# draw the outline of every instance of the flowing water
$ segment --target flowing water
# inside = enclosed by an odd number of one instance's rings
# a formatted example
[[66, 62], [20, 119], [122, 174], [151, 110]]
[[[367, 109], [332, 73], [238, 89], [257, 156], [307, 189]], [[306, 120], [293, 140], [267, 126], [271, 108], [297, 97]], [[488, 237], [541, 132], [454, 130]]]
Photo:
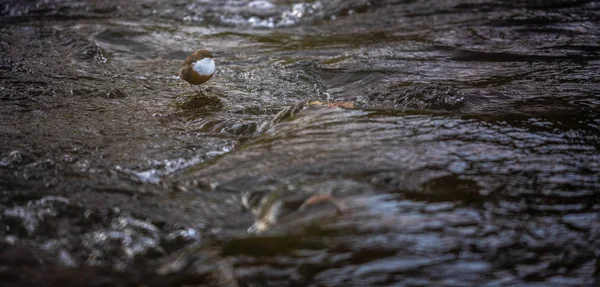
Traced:
[[[598, 286], [600, 277], [600, 2], [579, 0], [525, 1], [415, 1], [405, 0], [313, 1], [261, 0], [95, 1], [66, 0], [62, 1], [0, 1], [0, 286], [583, 286]], [[184, 57], [201, 48], [210, 49], [218, 66], [215, 76], [200, 88], [190, 86], [176, 76]]]

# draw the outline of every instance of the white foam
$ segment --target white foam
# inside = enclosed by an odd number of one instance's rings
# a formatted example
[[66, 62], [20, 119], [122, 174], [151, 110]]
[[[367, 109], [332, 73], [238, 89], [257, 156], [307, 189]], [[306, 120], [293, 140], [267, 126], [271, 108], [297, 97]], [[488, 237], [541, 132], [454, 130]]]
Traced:
[[156, 160], [150, 161], [151, 165], [156, 166], [147, 170], [137, 171], [116, 166], [115, 168], [120, 171], [137, 176], [139, 180], [143, 182], [156, 184], [161, 182], [161, 177], [167, 175], [171, 174], [202, 162], [206, 159], [211, 158], [230, 152], [233, 148], [232, 146], [226, 146], [222, 148], [223, 149], [210, 151], [203, 155], [197, 155], [189, 159], [180, 158], [160, 161]]
[[203, 60], [197, 61], [193, 64], [193, 70], [199, 74], [205, 76], [209, 76], [214, 74], [216, 67], [214, 62], [213, 59], [209, 58], [204, 58]]

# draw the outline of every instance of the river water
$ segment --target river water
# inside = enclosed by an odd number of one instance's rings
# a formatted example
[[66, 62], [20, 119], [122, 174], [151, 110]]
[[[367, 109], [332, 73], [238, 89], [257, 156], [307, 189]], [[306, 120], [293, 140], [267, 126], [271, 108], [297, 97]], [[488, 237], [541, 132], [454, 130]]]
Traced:
[[[579, 0], [525, 1], [411, 1], [407, 0], [311, 1], [184, 1], [0, 1], [0, 282], [2, 286], [568, 286], [598, 286], [600, 278], [600, 2]], [[176, 76], [184, 57], [201, 48], [210, 49], [218, 66], [215, 76], [200, 88], [190, 86]]]

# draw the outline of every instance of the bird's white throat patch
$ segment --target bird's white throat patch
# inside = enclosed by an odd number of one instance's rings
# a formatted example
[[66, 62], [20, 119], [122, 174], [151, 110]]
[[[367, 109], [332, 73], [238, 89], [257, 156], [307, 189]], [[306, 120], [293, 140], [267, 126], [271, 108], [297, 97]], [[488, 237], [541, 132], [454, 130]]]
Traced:
[[214, 62], [213, 59], [209, 58], [204, 58], [203, 60], [197, 61], [193, 64], [193, 70], [199, 74], [202, 75], [206, 76], [213, 75], [215, 71], [216, 67]]

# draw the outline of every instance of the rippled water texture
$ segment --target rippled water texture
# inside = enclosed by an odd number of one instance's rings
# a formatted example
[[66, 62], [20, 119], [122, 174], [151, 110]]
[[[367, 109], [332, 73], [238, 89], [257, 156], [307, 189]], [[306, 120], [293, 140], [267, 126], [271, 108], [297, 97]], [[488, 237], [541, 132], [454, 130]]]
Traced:
[[[587, 286], [600, 285], [600, 1], [513, 1], [245, 1], [94, 1], [1, 1], [0, 10], [0, 286]], [[200, 48], [210, 49], [217, 65], [216, 75], [203, 87], [192, 87], [176, 77], [184, 57]]]

